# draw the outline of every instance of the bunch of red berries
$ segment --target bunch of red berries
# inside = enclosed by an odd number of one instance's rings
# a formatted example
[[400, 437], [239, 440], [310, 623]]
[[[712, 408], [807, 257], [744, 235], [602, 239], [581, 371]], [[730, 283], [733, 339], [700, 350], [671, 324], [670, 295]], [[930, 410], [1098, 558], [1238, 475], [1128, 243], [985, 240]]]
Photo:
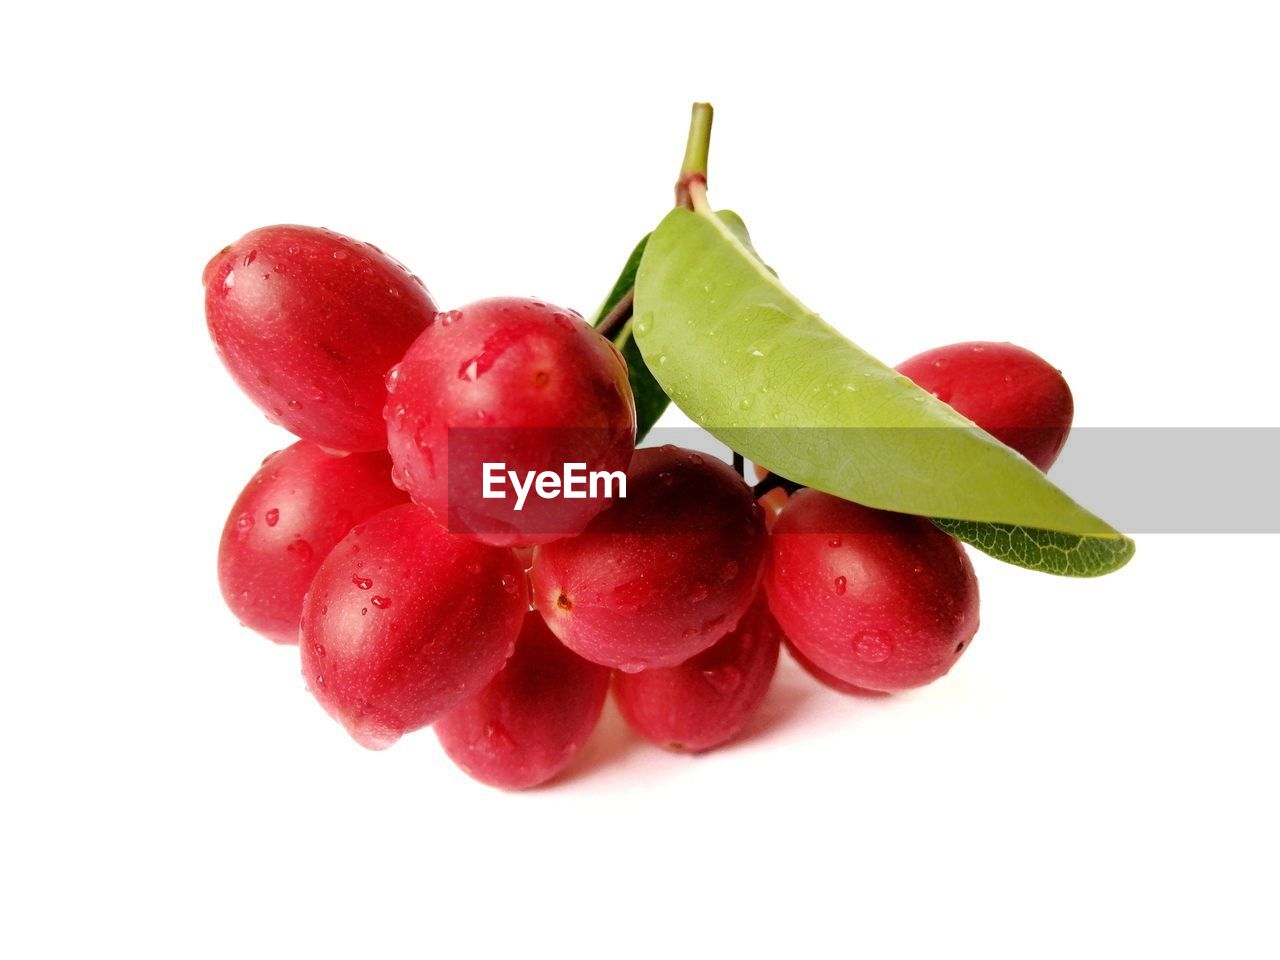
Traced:
[[[279, 643], [299, 644], [306, 685], [323, 707], [363, 746], [384, 749], [406, 732], [433, 725], [447, 753], [472, 777], [504, 789], [534, 786], [562, 771], [596, 726], [610, 685], [622, 714], [637, 734], [671, 750], [705, 751], [740, 732], [767, 692], [782, 643], [816, 679], [845, 692], [894, 691], [925, 685], [949, 671], [979, 626], [977, 581], [962, 546], [925, 519], [871, 509], [767, 476], [754, 488], [721, 459], [671, 446], [635, 450], [636, 416], [626, 363], [616, 348], [574, 312], [532, 299], [493, 298], [441, 313], [420, 280], [376, 248], [319, 228], [280, 226], [255, 230], [216, 255], [203, 272], [208, 326], [219, 355], [237, 382], [271, 419], [302, 439], [265, 460], [230, 510], [219, 549], [219, 579], [226, 602], [244, 624]], [[1046, 470], [1063, 445], [1072, 417], [1071, 396], [1060, 374], [1037, 356], [1007, 344], [957, 344], [907, 360], [898, 370]], [[580, 469], [577, 490], [566, 467]]]

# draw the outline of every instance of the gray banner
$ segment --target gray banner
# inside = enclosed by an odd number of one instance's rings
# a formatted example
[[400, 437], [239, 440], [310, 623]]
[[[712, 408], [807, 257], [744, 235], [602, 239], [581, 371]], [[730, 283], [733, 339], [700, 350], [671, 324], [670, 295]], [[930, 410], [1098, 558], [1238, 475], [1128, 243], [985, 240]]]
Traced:
[[[1053, 482], [1090, 510], [1124, 533], [1280, 533], [1280, 428], [1074, 428], [1061, 455], [1049, 473]], [[644, 447], [670, 443], [731, 459], [729, 448], [698, 428], [657, 428], [644, 440]], [[811, 451], [848, 449], [849, 430], [818, 428], [807, 430], [787, 430], [789, 444]]]

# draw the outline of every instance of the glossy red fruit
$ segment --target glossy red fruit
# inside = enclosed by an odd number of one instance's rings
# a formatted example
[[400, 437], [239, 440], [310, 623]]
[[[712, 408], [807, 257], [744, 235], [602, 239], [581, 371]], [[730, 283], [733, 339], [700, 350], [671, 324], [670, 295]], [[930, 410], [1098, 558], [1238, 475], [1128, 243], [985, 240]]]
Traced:
[[871, 690], [890, 691], [922, 686], [945, 674], [969, 644], [978, 626], [978, 584], [962, 545], [922, 518], [870, 509], [815, 490], [801, 490], [792, 497], [773, 530], [771, 558], [765, 580], [771, 610], [794, 647], [821, 670], [843, 682]]
[[608, 690], [610, 670], [581, 658], [558, 641], [535, 610], [526, 615], [514, 655], [484, 689], [435, 724], [433, 728], [448, 756], [473, 779], [501, 789], [525, 789], [545, 782], [564, 769], [581, 748], [598, 722]]
[[554, 633], [568, 646], [589, 660], [630, 672], [677, 665], [710, 646], [739, 622], [755, 593], [768, 544], [762, 510], [743, 480], [725, 462], [688, 450], [667, 446], [637, 450], [627, 475], [627, 495], [596, 517], [581, 535], [538, 547], [532, 570], [534, 601]]
[[[503, 546], [528, 546], [577, 533], [609, 502], [599, 484], [595, 495], [578, 499], [541, 497], [531, 490], [520, 507], [506, 471], [514, 471], [523, 480], [531, 471], [563, 473], [565, 463], [580, 463], [584, 472], [626, 471], [635, 443], [635, 413], [625, 363], [614, 347], [572, 311], [532, 299], [494, 298], [444, 313], [412, 346], [401, 363], [388, 374], [385, 412], [388, 446], [396, 466], [396, 479], [416, 502], [433, 510], [451, 531]], [[502, 499], [484, 497], [484, 463], [501, 463], [502, 487], [491, 487]]]
[[437, 307], [418, 277], [374, 247], [323, 229], [289, 224], [256, 229], [217, 254], [206, 267], [203, 276], [207, 325], [220, 358], [238, 384], [269, 418], [302, 438], [333, 450], [370, 451], [385, 448], [386, 438], [381, 413], [385, 395], [384, 376], [433, 318]]
[[390, 459], [385, 452], [331, 455], [304, 440], [268, 456], [233, 505], [223, 530], [218, 557], [218, 579], [226, 603], [244, 625], [279, 643], [296, 644], [304, 596], [324, 558], [355, 524], [408, 499], [390, 482]]
[[1047, 470], [1060, 454], [1070, 429], [1074, 410], [1072, 394], [1060, 371], [1032, 352], [1009, 343], [965, 342], [936, 348], [910, 358], [898, 366], [897, 371], [1024, 456], [1042, 470]]
[[821, 669], [800, 651], [788, 638], [784, 637], [783, 644], [792, 658], [803, 670], [820, 683], [835, 691], [848, 695], [870, 697], [883, 697], [889, 695], [885, 692], [870, 690], [845, 682]]
[[427, 726], [478, 692], [502, 667], [510, 655], [529, 605], [525, 578], [512, 551], [478, 544], [449, 534], [422, 508], [408, 503], [383, 512], [354, 528], [331, 552], [318, 571], [302, 607], [301, 652], [304, 677], [317, 700], [359, 743], [374, 750], [389, 746], [404, 733]]
[[765, 697], [775, 671], [782, 634], [761, 596], [742, 618], [736, 628], [707, 649], [680, 665], [633, 674], [616, 673], [614, 683], [615, 701], [630, 727], [643, 738], [670, 750], [696, 752], [709, 750], [730, 740], [741, 731]]

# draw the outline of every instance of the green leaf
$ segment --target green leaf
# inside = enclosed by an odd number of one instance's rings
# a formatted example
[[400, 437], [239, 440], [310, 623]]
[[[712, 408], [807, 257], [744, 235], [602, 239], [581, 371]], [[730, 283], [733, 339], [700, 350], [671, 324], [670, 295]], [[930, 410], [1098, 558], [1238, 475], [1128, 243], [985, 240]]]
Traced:
[[1037, 571], [1072, 577], [1096, 577], [1118, 570], [1132, 558], [1135, 548], [1133, 541], [1124, 537], [1112, 538], [1088, 537], [1002, 524], [984, 523], [934, 518], [934, 524], [956, 538], [996, 558]]
[[[671, 401], [654, 378], [632, 336], [632, 326], [629, 322], [614, 335], [613, 340], [627, 362], [629, 379], [635, 403], [637, 420], [637, 444], [645, 437]], [[623, 299], [634, 287], [636, 274], [649, 238], [645, 236], [635, 247], [608, 296], [589, 321], [596, 327]]]
[[876, 508], [969, 523], [963, 530], [975, 546], [1007, 561], [1051, 572], [1104, 573], [1121, 565], [1132, 554], [1132, 542], [1068, 497], [1027, 460], [845, 338], [787, 291], [728, 222], [706, 210], [675, 209], [650, 236], [637, 273], [634, 338], [660, 386], [684, 412], [728, 446], [789, 479]]
[[634, 287], [639, 266], [651, 235], [646, 235], [638, 243], [629, 256], [620, 274], [606, 299], [587, 321], [593, 326], [598, 326], [603, 319]]

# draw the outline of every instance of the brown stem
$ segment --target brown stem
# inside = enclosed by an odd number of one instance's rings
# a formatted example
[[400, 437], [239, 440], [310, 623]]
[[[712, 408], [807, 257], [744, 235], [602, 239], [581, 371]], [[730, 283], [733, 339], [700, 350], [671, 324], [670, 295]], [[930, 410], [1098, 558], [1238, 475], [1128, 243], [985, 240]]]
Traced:
[[753, 494], [757, 499], [774, 489], [781, 488], [791, 494], [805, 487], [804, 486], [772, 473], [769, 473], [753, 487]]
[[632, 317], [634, 305], [634, 286], [618, 302], [601, 320], [596, 329], [599, 334], [612, 342]]

